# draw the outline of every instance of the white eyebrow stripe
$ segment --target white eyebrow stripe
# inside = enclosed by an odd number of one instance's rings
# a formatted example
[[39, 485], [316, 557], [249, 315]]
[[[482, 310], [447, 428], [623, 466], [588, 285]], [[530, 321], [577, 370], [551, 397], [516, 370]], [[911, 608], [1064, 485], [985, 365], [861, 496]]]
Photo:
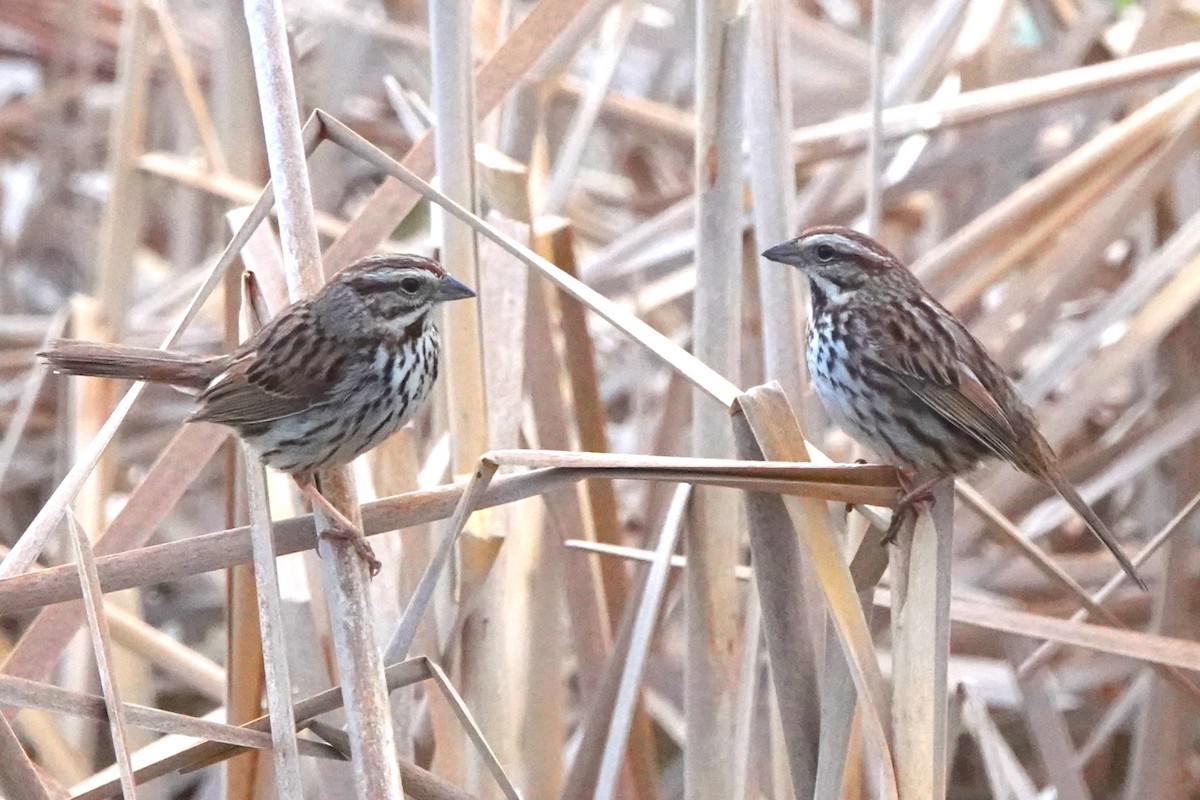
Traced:
[[878, 259], [882, 255], [873, 249], [851, 238], [838, 233], [821, 233], [812, 238], [819, 244], [828, 244], [843, 252], [853, 254], [868, 259]]
[[841, 252], [848, 252], [862, 256], [871, 255], [869, 251], [857, 242], [843, 235], [834, 233], [823, 233], [815, 237], [818, 244], [826, 244], [834, 247]]

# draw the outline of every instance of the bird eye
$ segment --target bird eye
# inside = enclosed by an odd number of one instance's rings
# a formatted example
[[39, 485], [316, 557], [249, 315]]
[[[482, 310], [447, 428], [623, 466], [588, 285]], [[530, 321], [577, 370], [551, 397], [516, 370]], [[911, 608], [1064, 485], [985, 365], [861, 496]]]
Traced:
[[417, 292], [421, 286], [421, 282], [418, 278], [412, 277], [403, 279], [400, 283], [400, 286], [403, 291], [410, 294]]
[[823, 262], [831, 261], [835, 255], [835, 250], [831, 245], [825, 244], [821, 244], [816, 249], [816, 255], [818, 259]]

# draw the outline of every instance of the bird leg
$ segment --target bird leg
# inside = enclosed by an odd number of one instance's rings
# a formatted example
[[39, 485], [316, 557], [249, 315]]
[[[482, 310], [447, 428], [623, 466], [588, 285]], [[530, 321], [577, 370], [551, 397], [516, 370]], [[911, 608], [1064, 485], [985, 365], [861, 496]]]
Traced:
[[883, 545], [895, 544], [897, 537], [905, 522], [911, 516], [914, 520], [918, 512], [917, 506], [927, 502], [931, 508], [935, 502], [934, 490], [945, 480], [953, 476], [942, 474], [938, 474], [908, 491], [899, 500], [893, 510], [890, 524], [886, 533], [882, 540]]
[[314, 508], [319, 508], [329, 518], [331, 525], [320, 531], [320, 535], [327, 538], [334, 538], [349, 541], [368, 567], [370, 575], [374, 577], [381, 570], [381, 562], [376, 558], [364, 532], [329, 501], [317, 488], [314, 475], [294, 475], [293, 477], [302, 494], [309, 499]]

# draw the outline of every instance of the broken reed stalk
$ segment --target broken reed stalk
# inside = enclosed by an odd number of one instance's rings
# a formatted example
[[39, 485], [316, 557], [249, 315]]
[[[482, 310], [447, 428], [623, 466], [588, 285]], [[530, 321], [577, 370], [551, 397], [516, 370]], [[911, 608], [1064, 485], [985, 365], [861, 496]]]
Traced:
[[[1029, 279], [1020, 282], [991, 315], [974, 327], [981, 341], [992, 344], [1001, 364], [1008, 365], [1037, 342], [1051, 338], [1052, 315], [1044, 312], [1063, 304], [1079, 286], [1073, 281], [1054, 284], [1049, 293], [1041, 290], [1051, 278], [1053, 271], [1068, 265], [1081, 282], [1087, 280], [1102, 262], [1105, 244], [1103, 233], [1127, 219], [1131, 209], [1144, 208], [1166, 187], [1192, 152], [1193, 119], [1176, 125], [1176, 130], [1135, 169], [1122, 176], [1121, 182], [1110, 191], [1109, 195], [1089, 209], [1082, 218], [1074, 220], [1069, 231], [1061, 232], [1052, 247], [1039, 247], [1033, 266], [1025, 275]], [[1044, 319], [1044, 324], [1032, 324], [1015, 331], [1005, 331], [1001, 320], [1018, 309], [1024, 310], [1031, 320]]]
[[[887, 689], [880, 669], [852, 575], [826, 519], [824, 506], [782, 497], [782, 511], [790, 520], [793, 536], [773, 525], [781, 518], [779, 504], [768, 497], [756, 497], [754, 519], [760, 522], [750, 528], [752, 558], [759, 573], [756, 583], [763, 615], [763, 634], [772, 662], [787, 664], [793, 658], [804, 664], [805, 643], [799, 638], [812, 627], [804, 618], [811, 611], [800, 605], [796, 587], [804, 585], [800, 563], [809, 563], [828, 605], [832, 626], [860, 701], [864, 737], [881, 774], [883, 796], [897, 798], [890, 743]], [[801, 458], [808, 456], [796, 417], [777, 383], [751, 389], [740, 398], [732, 421], [742, 457]], [[820, 777], [812, 767], [812, 753], [808, 748], [820, 734], [813, 734], [814, 712], [798, 681], [806, 680], [802, 672], [772, 669], [793, 784], [798, 798]], [[839, 711], [844, 715], [854, 715], [851, 702]], [[826, 731], [827, 720], [821, 717], [821, 732]]]
[[[559, 294], [546, 295], [558, 311], [559, 328], [563, 339], [562, 360], [570, 385], [570, 401], [581, 450], [599, 453], [610, 452], [595, 343], [588, 327], [586, 309], [576, 302], [560, 302]], [[589, 481], [586, 487], [594, 537], [599, 541], [617, 544], [622, 536], [617, 500], [611, 481]], [[572, 230], [565, 221], [538, 238], [544, 246], [543, 255], [573, 278], [579, 279], [579, 271], [575, 260]], [[617, 618], [625, 605], [629, 581], [624, 571], [614, 565], [602, 564], [601, 569], [610, 617]]]
[[[260, 197], [263, 190], [255, 184], [232, 176], [214, 173], [199, 167], [192, 161], [176, 155], [160, 152], [147, 152], [139, 158], [139, 168], [147, 174], [170, 180], [236, 204], [253, 205]], [[334, 237], [346, 231], [346, 222], [326, 212], [317, 211], [316, 221], [318, 232], [323, 236]]]
[[[811, 595], [812, 574], [793, 539], [808, 532], [795, 530], [780, 497], [768, 494], [750, 492], [745, 499], [748, 530], [757, 576], [754, 588], [758, 595], [757, 604], [770, 661], [787, 667], [772, 670], [771, 675], [780, 714], [793, 792], [796, 798], [812, 797], [817, 777], [817, 746], [822, 732], [820, 659], [815, 649], [817, 642], [816, 632], [823, 628], [823, 607], [811, 607], [803, 601]], [[763, 458], [762, 448], [746, 430], [740, 414], [734, 421], [739, 456], [747, 460]], [[743, 647], [754, 647], [753, 661], [757, 678], [757, 642], [746, 640]], [[811, 506], [811, 521], [821, 525], [819, 506]], [[750, 663], [751, 656], [746, 654], [743, 663]]]
[[110, 341], [116, 341], [122, 330], [134, 269], [134, 256], [141, 237], [145, 180], [136, 165], [144, 149], [151, 51], [149, 38], [153, 15], [144, 2], [128, 3], [122, 22], [117, 76], [118, 92], [111, 121], [108, 140], [111, 144], [107, 170], [111, 184], [100, 231], [97, 298], [108, 319]]
[[[374, 617], [365, 567], [350, 541], [325, 540], [329, 552], [322, 564], [326, 594], [330, 606], [340, 678], [347, 698], [346, 709], [357, 795], [361, 798], [401, 798], [402, 786], [394, 755], [395, 745], [382, 663], [374, 634]], [[319, 290], [324, 280], [308, 173], [281, 0], [246, 0], [245, 11], [258, 86], [272, 182], [277, 195], [281, 242], [290, 297], [295, 300]], [[323, 495], [353, 520], [360, 517], [350, 474], [345, 468], [320, 472], [319, 483]], [[331, 524], [317, 511], [318, 535]]]
[[[485, 368], [496, 366], [485, 362], [485, 348], [481, 336], [487, 332], [480, 319], [486, 302], [500, 300], [482, 289], [476, 232], [441, 209], [433, 207], [433, 241], [440, 245], [440, 259], [445, 268], [475, 288], [481, 297], [474, 303], [444, 304], [443, 350], [445, 410], [451, 439], [451, 470], [454, 475], [471, 474], [479, 457], [495, 444], [497, 432], [490, 423], [489, 402], [504, 402], [502, 395], [493, 401]], [[475, 148], [475, 76], [473, 58], [472, 4], [467, 0], [430, 0], [427, 7], [430, 26], [434, 164], [439, 187], [450, 197], [473, 212], [478, 208]], [[510, 692], [504, 682], [509, 672], [492, 666], [509, 661], [505, 647], [509, 636], [498, 610], [504, 606], [504, 582], [510, 559], [502, 557], [480, 590], [488, 596], [480, 598], [472, 618], [475, 623], [464, 627], [460, 641], [464, 689], [474, 711], [502, 754], [508, 756], [511, 736]], [[482, 513], [466, 531], [449, 529], [444, 532], [452, 541], [462, 531], [464, 551], [477, 544], [487, 549], [501, 541], [509, 526], [509, 508]], [[475, 752], [466, 750], [462, 781], [467, 791], [486, 792], [487, 774]], [[490, 339], [493, 356], [501, 340]]]
[[[1194, 705], [1180, 701], [1180, 694], [1173, 682], [1161, 680], [1156, 677], [1148, 682], [1144, 698], [1134, 721], [1126, 796], [1144, 788], [1147, 792], [1167, 796], [1175, 792], [1179, 781], [1176, 765], [1191, 755], [1187, 737], [1196, 712]], [[1194, 617], [1187, 603], [1180, 602], [1192, 580], [1196, 543], [1195, 535], [1175, 536], [1167, 544], [1162, 560], [1161, 579], [1153, 589], [1153, 607], [1146, 631], [1159, 635], [1186, 639], [1194, 636]], [[1200, 462], [1200, 449], [1190, 448], [1162, 465], [1140, 494], [1140, 517], [1155, 525], [1168, 522], [1170, 511], [1184, 497], [1197, 491]], [[1161, 402], [1165, 405], [1191, 401], [1200, 389], [1200, 380], [1191, 368], [1200, 328], [1196, 315], [1190, 314], [1167, 335], [1159, 349], [1160, 357], [1165, 367], [1175, 378], [1166, 389]], [[1047, 670], [1031, 674], [1046, 677]], [[1081, 772], [1087, 763], [1078, 761]]]
[[[1200, 506], [1200, 494], [1197, 494], [1154, 536], [1147, 543], [1131, 560], [1135, 567], [1139, 567], [1155, 552], [1172, 537]], [[1046, 641], [1024, 659], [1018, 668], [1018, 674], [1022, 675], [1037, 670], [1048, 664], [1060, 649], [1058, 643]], [[1128, 576], [1121, 570], [1117, 570], [1114, 574], [1090, 599], [1092, 604], [1097, 605], [1102, 604], [1122, 585], [1127, 582]], [[1069, 619], [1074, 622], [1082, 622], [1090, 618], [1091, 612], [1085, 607], [1075, 612]]]
[[[93, 547], [98, 557], [125, 549], [133, 550], [146, 543], [154, 528], [169, 512], [227, 438], [223, 429], [205, 424], [185, 426], [171, 441]], [[3, 670], [6, 675], [46, 681], [62, 655], [84, 621], [83, 608], [75, 604], [43, 609], [26, 629], [4, 661]], [[208, 668], [197, 668], [194, 672], [203, 692], [219, 701], [224, 695], [224, 672], [210, 663]], [[132, 620], [131, 616], [113, 612], [111, 616], [117, 634], [122, 636], [126, 627], [121, 620]], [[190, 670], [188, 664], [178, 664], [173, 671]], [[158, 633], [159, 649], [167, 635]], [[73, 572], [63, 566], [60, 571], [65, 577]], [[12, 718], [13, 712], [7, 708], [2, 715]], [[131, 652], [144, 653], [146, 648], [136, 647]], [[73, 582], [78, 586], [78, 578], [72, 575]]]
[[[129, 725], [166, 734], [175, 734], [265, 751], [273, 748], [272, 736], [232, 725], [123, 702], [122, 711]], [[5, 704], [18, 708], [50, 710], [70, 715], [89, 718], [104, 722], [110, 720], [111, 715], [105, 698], [97, 695], [68, 691], [52, 685], [3, 675], [0, 679], [0, 696]], [[329, 758], [333, 756], [327, 747], [308, 741], [305, 745], [306, 755]]]
[[737, 398], [738, 390], [731, 382], [638, 317], [580, 281], [568, 275], [546, 259], [501, 232], [440, 192], [357, 134], [343, 123], [325, 112], [318, 110], [313, 113], [321, 122], [324, 136], [349, 150], [437, 204], [498, 244], [502, 249], [542, 275], [563, 291], [632, 338], [711, 397], [728, 407]]
[[[751, 761], [754, 755], [755, 725], [759, 708], [759, 692], [763, 661], [761, 607], [756, 590], [747, 595], [742, 630], [742, 648], [735, 706], [736, 710], [735, 731], [731, 744], [733, 752], [732, 781], [734, 797], [746, 797], [751, 775]], [[772, 707], [775, 696], [772, 691], [765, 692], [768, 709], [768, 749], [774, 736], [776, 714]], [[776, 789], [772, 796], [782, 796], [792, 797], [792, 793]], [[776, 773], [781, 771], [773, 764]], [[779, 760], [787, 761], [786, 755]]]
[[[104, 418], [112, 407], [115, 385], [101, 378], [84, 377], [67, 388], [74, 419], [69, 434], [73, 440], [74, 449], [86, 449], [86, 443], [103, 425]], [[114, 491], [115, 463], [111, 452], [106, 454], [82, 483], [72, 505], [67, 508], [67, 516], [75, 515], [87, 531], [102, 531], [108, 521], [108, 501]], [[72, 332], [82, 338], [104, 341], [112, 334], [99, 305], [93, 298], [80, 296], [73, 299], [71, 306], [73, 310]], [[79, 681], [81, 675], [90, 674], [95, 661], [93, 653], [86, 649], [65, 652], [64, 672], [75, 677], [66, 684], [71, 688], [84, 688]], [[119, 656], [123, 669], [119, 669], [132, 700], [144, 700], [145, 680], [138, 680], [143, 665], [125, 658], [123, 651]], [[99, 726], [81, 725], [76, 732], [78, 745], [87, 748], [98, 747]], [[113, 602], [132, 614], [138, 613], [137, 592], [114, 597]]]

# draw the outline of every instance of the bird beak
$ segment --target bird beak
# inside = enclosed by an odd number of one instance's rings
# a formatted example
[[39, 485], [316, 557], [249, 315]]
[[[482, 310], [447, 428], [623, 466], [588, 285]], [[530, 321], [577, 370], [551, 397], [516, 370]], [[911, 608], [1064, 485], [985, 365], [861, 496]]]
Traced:
[[476, 292], [449, 274], [445, 274], [434, 293], [433, 298], [436, 302], [443, 302], [476, 297]]
[[788, 264], [795, 264], [800, 254], [800, 251], [796, 244], [796, 240], [791, 240], [774, 246], [761, 253], [762, 257], [770, 261]]

